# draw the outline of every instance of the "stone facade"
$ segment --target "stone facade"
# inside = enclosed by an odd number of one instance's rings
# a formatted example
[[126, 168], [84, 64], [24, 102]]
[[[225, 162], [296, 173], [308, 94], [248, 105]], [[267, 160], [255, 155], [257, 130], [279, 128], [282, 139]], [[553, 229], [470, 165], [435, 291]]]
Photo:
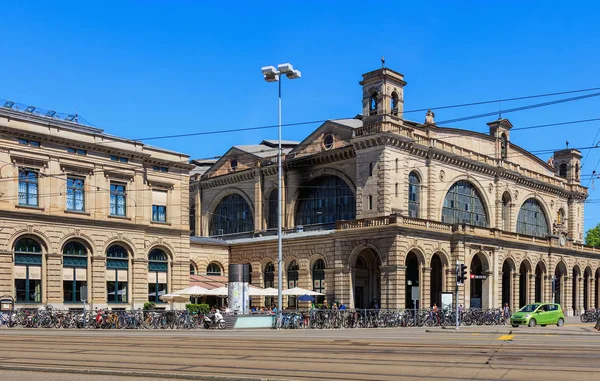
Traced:
[[[139, 308], [149, 299], [149, 284], [154, 283], [154, 273], [149, 274], [149, 253], [157, 249], [167, 265], [159, 264], [157, 279], [166, 286], [166, 291], [188, 288], [190, 257], [189, 220], [189, 172], [192, 168], [187, 155], [145, 145], [141, 143], [105, 134], [102, 130], [77, 123], [73, 119], [65, 120], [6, 107], [0, 107], [0, 244], [0, 294], [14, 295], [18, 307], [35, 307], [49, 303], [57, 308], [81, 307], [80, 297], [74, 296], [83, 284], [88, 287], [87, 301], [92, 307]], [[108, 271], [107, 251], [117, 246], [122, 247], [121, 269]], [[69, 250], [79, 253], [75, 280], [67, 256]], [[119, 278], [121, 290], [108, 293], [107, 282]], [[120, 302], [114, 295], [126, 295]], [[18, 252], [31, 249], [36, 252]]]
[[[324, 285], [328, 300], [338, 300], [350, 306], [367, 307], [377, 304], [391, 308], [412, 307], [411, 286], [419, 285], [420, 307], [440, 302], [442, 292], [454, 292], [456, 287], [455, 269], [458, 262], [465, 263], [474, 279], [459, 287], [459, 302], [467, 306], [498, 307], [507, 302], [513, 309], [532, 301], [550, 301], [555, 295], [570, 315], [599, 304], [600, 250], [583, 245], [584, 203], [588, 190], [580, 184], [580, 151], [569, 149], [554, 152], [554, 162], [547, 163], [511, 142], [511, 122], [503, 119], [488, 123], [490, 134], [437, 126], [431, 111], [423, 125], [403, 118], [404, 76], [390, 69], [383, 68], [363, 75], [363, 114], [355, 119], [327, 121], [301, 142], [292, 143], [282, 156], [284, 166], [283, 221], [284, 287], [290, 264], [297, 264], [298, 287], [313, 288], [314, 262], [320, 259], [325, 263]], [[265, 267], [273, 262], [277, 279], [277, 241], [269, 222], [276, 214], [270, 193], [277, 188], [277, 151], [239, 146], [229, 151], [203, 174], [192, 181], [190, 198], [195, 204], [196, 235], [220, 239], [228, 246], [230, 263], [251, 263], [253, 284], [264, 286]], [[230, 229], [226, 219], [246, 218], [252, 214], [252, 225], [245, 229], [241, 226]], [[318, 180], [335, 178], [338, 188], [349, 189], [349, 193], [335, 193]], [[222, 209], [222, 202], [228, 195], [236, 195], [237, 204]], [[350, 218], [339, 217], [347, 205], [355, 205]], [[210, 234], [216, 214], [224, 221]], [[551, 286], [553, 277], [557, 279], [556, 296]], [[409, 185], [409, 177], [415, 179], [415, 186]]]

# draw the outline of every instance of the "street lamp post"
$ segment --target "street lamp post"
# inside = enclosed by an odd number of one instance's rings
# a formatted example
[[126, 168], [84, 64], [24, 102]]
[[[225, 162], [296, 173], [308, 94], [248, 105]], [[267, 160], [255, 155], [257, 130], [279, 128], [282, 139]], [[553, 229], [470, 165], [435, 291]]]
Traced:
[[265, 81], [270, 82], [278, 82], [279, 91], [278, 92], [278, 222], [277, 226], [278, 248], [278, 311], [282, 310], [283, 303], [282, 292], [283, 288], [282, 283], [283, 264], [282, 255], [282, 228], [283, 212], [282, 189], [282, 148], [281, 139], [282, 135], [281, 126], [282, 117], [281, 106], [282, 102], [281, 91], [281, 75], [283, 74], [289, 79], [296, 79], [301, 77], [301, 72], [288, 63], [277, 65], [277, 69], [273, 66], [267, 66], [261, 68]]

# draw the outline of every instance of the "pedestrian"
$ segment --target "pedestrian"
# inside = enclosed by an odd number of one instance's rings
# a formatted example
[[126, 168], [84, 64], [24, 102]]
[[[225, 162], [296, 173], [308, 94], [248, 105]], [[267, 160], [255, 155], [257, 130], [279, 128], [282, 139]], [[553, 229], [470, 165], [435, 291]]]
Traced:
[[505, 305], [503, 309], [503, 313], [505, 318], [509, 318], [510, 316], [510, 309], [508, 303], [505, 303]]
[[594, 328], [599, 331], [600, 331], [600, 316], [599, 316], [596, 324]]

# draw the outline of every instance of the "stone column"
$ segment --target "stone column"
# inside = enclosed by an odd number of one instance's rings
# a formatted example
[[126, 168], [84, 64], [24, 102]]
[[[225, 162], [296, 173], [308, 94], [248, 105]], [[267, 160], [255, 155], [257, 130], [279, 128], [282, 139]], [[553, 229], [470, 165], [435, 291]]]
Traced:
[[573, 316], [574, 312], [572, 306], [573, 305], [572, 300], [572, 279], [563, 274], [561, 282], [561, 292], [562, 298], [561, 296], [562, 301], [560, 301], [561, 306], [563, 307], [567, 316]]
[[133, 258], [131, 265], [128, 271], [130, 296], [129, 303], [134, 309], [143, 308], [144, 303], [148, 301], [148, 261], [145, 259], [139, 259]]
[[45, 295], [42, 295], [42, 302], [53, 305], [57, 308], [61, 307], [57, 305], [63, 303], [62, 286], [62, 255], [58, 254], [49, 254], [46, 255], [45, 277], [44, 281], [46, 286], [42, 288], [45, 290]]
[[91, 276], [88, 285], [88, 290], [91, 308], [105, 308], [107, 302], [106, 279], [106, 257], [92, 256], [91, 258]]
[[596, 299], [596, 289], [597, 285], [596, 284], [596, 280], [592, 277], [590, 277], [590, 283], [588, 292], [589, 294], [589, 299], [588, 308], [596, 308], [598, 305]]
[[[261, 172], [260, 168], [255, 168], [254, 171], [254, 230], [257, 231], [263, 230], [266, 226], [265, 222], [263, 218], [263, 204], [264, 196], [263, 198], [262, 179]], [[281, 222], [284, 223], [284, 221]]]
[[[348, 301], [350, 308], [354, 308], [353, 283], [353, 273], [350, 269], [343, 267], [325, 270], [326, 286], [325, 290], [327, 303], [331, 306], [333, 302], [333, 298], [336, 297], [342, 302]], [[329, 287], [330, 284], [334, 285], [333, 287]]]
[[[420, 305], [421, 309], [425, 309], [431, 307], [432, 305], [430, 289], [431, 289], [431, 267], [421, 266], [420, 279], [420, 301], [421, 299]], [[440, 308], [440, 306], [437, 307]]]
[[584, 311], [585, 313], [584, 306], [584, 278], [583, 276], [579, 276], [578, 279], [578, 303], [577, 308], [578, 310], [576, 314], [581, 315]]
[[13, 289], [14, 280], [13, 277], [13, 259], [11, 251], [0, 251], [0, 295], [8, 294], [14, 296]]
[[520, 273], [512, 271], [511, 269], [512, 277], [512, 289], [511, 302], [509, 303], [510, 309], [511, 311], [515, 311], [518, 310], [519, 305], [520, 293]]
[[[535, 297], [535, 273], [529, 273], [527, 281], [528, 283], [528, 289], [527, 287], [528, 295], [528, 299], [527, 297], [526, 303], [532, 303], [536, 302]], [[542, 296], [543, 294], [543, 286], [542, 288]]]
[[397, 281], [397, 293], [398, 307], [402, 309], [406, 309], [406, 266], [397, 266], [397, 273], [396, 277]]
[[[552, 284], [552, 276], [550, 275], [544, 275], [540, 278], [543, 282], [542, 287], [542, 300], [535, 302], [552, 302], [553, 295]], [[561, 283], [561, 287], [565, 287], [563, 283]]]
[[396, 278], [397, 268], [396, 266], [381, 266], [380, 269], [381, 295], [381, 308], [397, 308], [397, 290], [396, 286], [397, 282]]

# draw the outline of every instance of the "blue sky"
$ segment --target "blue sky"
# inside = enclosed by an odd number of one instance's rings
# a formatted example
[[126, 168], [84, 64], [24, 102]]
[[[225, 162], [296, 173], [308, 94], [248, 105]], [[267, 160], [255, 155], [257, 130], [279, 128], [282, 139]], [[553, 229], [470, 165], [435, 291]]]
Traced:
[[[349, 1], [274, 3], [268, 10], [255, 3], [185, 1], [45, 2], [32, 0], [7, 2], [2, 7], [1, 71], [0, 98], [80, 115], [107, 132], [135, 139], [146, 137], [268, 125], [277, 123], [277, 85], [264, 83], [259, 67], [290, 61], [303, 72], [303, 79], [283, 82], [284, 123], [354, 116], [361, 111], [360, 74], [380, 67], [380, 56], [385, 55], [387, 66], [406, 75], [405, 110], [595, 87], [600, 87], [598, 76], [600, 6], [595, 2], [555, 3], [544, 1], [379, 2]], [[512, 132], [511, 141], [529, 150], [562, 148], [568, 139], [572, 148], [596, 145], [599, 122]], [[265, 138], [277, 138], [276, 129], [242, 133], [151, 141], [147, 143], [187, 153], [197, 159], [223, 154], [231, 145], [256, 143]], [[517, 127], [600, 117], [599, 97], [586, 100], [504, 115]], [[437, 121], [561, 98], [549, 98], [437, 111]], [[303, 140], [317, 125], [285, 127], [284, 139]], [[599, 149], [584, 152], [583, 176], [590, 175], [600, 159]], [[448, 125], [454, 127], [486, 132], [489, 117]], [[600, 222], [600, 204], [590, 203], [586, 209], [586, 229]], [[406, 114], [407, 119], [422, 121], [424, 113]], [[590, 199], [600, 199], [600, 194], [590, 186]]]

